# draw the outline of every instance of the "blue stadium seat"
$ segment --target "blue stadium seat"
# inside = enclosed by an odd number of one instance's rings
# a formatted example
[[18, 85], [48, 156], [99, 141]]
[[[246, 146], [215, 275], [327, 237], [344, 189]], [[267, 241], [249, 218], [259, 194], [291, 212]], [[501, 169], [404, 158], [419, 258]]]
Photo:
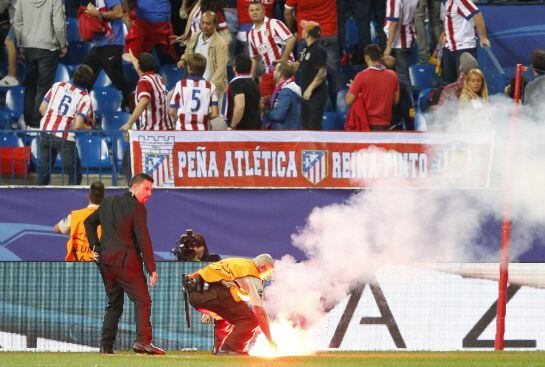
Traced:
[[8, 130], [12, 130], [12, 125], [11, 121], [9, 117], [5, 112], [1, 111], [0, 112], [0, 131]]
[[93, 103], [94, 109], [96, 114], [100, 117], [104, 114], [120, 111], [122, 101], [122, 97], [121, 92], [111, 86], [110, 87], [96, 88], [91, 91], [91, 96]]
[[69, 43], [71, 42], [82, 41], [80, 37], [78, 22], [78, 18], [66, 18], [66, 22], [67, 38]]
[[417, 108], [420, 112], [424, 112], [427, 110], [428, 106], [428, 98], [433, 88], [427, 88], [420, 91], [418, 97], [417, 104]]
[[64, 64], [60, 63], [59, 63], [56, 70], [54, 82], [69, 82], [70, 80], [69, 72], [68, 71]]
[[337, 99], [336, 103], [337, 107], [337, 112], [342, 114], [346, 114], [350, 107], [346, 104], [345, 99], [348, 89], [345, 88], [340, 90], [337, 95]]
[[421, 113], [417, 111], [415, 111], [415, 117], [414, 121], [415, 127], [415, 131], [427, 131], [428, 129], [427, 125], [427, 121], [424, 113]]
[[23, 114], [24, 106], [24, 86], [18, 86], [16, 87], [12, 87], [7, 91], [6, 96], [6, 107], [5, 111], [11, 120], [18, 120], [19, 116]]
[[166, 87], [169, 91], [173, 89], [176, 83], [185, 77], [185, 69], [180, 69], [175, 65], [163, 65], [160, 69], [160, 75], [165, 79]]
[[98, 75], [93, 86], [93, 88], [102, 88], [107, 87], [112, 85], [112, 83], [110, 79], [104, 70], [103, 68]]
[[116, 131], [120, 129], [130, 118], [130, 114], [125, 112], [115, 112], [111, 113], [103, 114], [101, 124], [102, 130], [108, 131], [108, 130], [112, 131]]
[[70, 42], [68, 46], [68, 50], [66, 56], [60, 60], [66, 65], [77, 65], [82, 64], [84, 60], [91, 47], [91, 44], [83, 41], [79, 42], [75, 41], [76, 42]]
[[346, 34], [344, 48], [347, 51], [351, 51], [355, 49], [359, 41], [358, 28], [356, 20], [351, 17], [346, 20]]
[[339, 114], [335, 112], [325, 112], [323, 116], [322, 125], [322, 130], [343, 130], [343, 122], [340, 114]]
[[85, 136], [78, 136], [76, 139], [76, 144], [81, 162], [82, 172], [97, 170], [102, 171], [111, 169], [111, 160], [106, 141], [103, 137], [91, 135], [87, 135]]
[[20, 147], [24, 146], [24, 145], [21, 139], [14, 133], [8, 132], [10, 133], [4, 132], [0, 134], [0, 147]]
[[409, 72], [412, 85], [413, 89], [422, 90], [428, 88], [435, 88], [439, 86], [441, 81], [439, 76], [435, 72], [435, 66], [430, 64], [416, 64], [410, 66]]

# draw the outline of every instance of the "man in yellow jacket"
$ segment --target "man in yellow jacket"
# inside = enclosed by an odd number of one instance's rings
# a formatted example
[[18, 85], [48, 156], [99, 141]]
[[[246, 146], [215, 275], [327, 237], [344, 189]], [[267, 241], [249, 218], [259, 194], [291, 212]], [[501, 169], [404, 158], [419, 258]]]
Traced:
[[263, 303], [263, 282], [272, 272], [274, 268], [274, 261], [269, 254], [261, 254], [253, 259], [231, 258], [213, 263], [188, 276], [184, 283], [186, 290], [189, 294], [189, 302], [195, 309], [215, 319], [215, 338], [213, 353], [247, 355], [248, 342], [252, 339], [257, 328], [259, 326], [273, 348], [276, 348], [276, 344], [273, 340], [270, 332], [268, 316]]
[[[66, 245], [67, 254], [64, 261], [94, 261], [94, 254], [89, 245], [84, 225], [84, 220], [98, 208], [104, 197], [105, 188], [101, 182], [95, 181], [90, 186], [88, 197], [89, 205], [85, 208], [72, 211], [68, 216], [57, 223], [53, 229], [55, 232], [64, 234], [69, 233], [69, 238]], [[99, 229], [99, 237], [100, 235], [100, 227]]]

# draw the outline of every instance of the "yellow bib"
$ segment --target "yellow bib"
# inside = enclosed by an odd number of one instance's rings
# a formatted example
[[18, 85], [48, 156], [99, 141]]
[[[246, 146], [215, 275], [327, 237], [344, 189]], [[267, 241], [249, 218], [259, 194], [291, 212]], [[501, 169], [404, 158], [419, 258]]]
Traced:
[[[65, 259], [65, 261], [93, 261], [93, 252], [90, 248], [84, 225], [84, 220], [96, 210], [95, 208], [83, 208], [85, 209], [76, 210], [71, 212], [71, 221], [70, 236], [66, 244], [67, 252]], [[100, 239], [101, 233], [101, 227], [99, 226], [97, 231]]]
[[[227, 282], [232, 282], [234, 279], [249, 276], [260, 278], [259, 272], [252, 260], [240, 258], [229, 258], [209, 265], [199, 270], [194, 274], [192, 276], [200, 275], [206, 282], [211, 283], [219, 282], [223, 280]], [[241, 288], [236, 286], [232, 286], [229, 288], [234, 300], [238, 302], [247, 296], [247, 292]]]

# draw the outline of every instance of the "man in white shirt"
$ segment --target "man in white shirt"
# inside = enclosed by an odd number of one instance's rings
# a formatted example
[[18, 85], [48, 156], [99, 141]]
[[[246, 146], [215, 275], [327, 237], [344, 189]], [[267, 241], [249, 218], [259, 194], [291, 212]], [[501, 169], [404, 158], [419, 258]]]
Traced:
[[450, 84], [457, 80], [460, 67], [460, 57], [463, 52], [469, 52], [472, 56], [476, 57], [476, 37], [475, 28], [479, 37], [481, 47], [485, 46], [490, 47], [490, 42], [487, 37], [483, 15], [471, 0], [448, 0], [445, 5], [446, 12], [444, 20], [444, 29], [443, 38], [444, 46], [442, 67], [444, 84]]

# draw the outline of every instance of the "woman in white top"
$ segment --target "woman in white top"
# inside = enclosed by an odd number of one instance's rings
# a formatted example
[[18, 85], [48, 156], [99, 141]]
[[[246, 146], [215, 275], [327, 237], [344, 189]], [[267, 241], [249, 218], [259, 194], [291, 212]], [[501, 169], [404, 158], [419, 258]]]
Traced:
[[480, 69], [474, 68], [469, 71], [465, 77], [464, 82], [464, 86], [459, 98], [460, 106], [462, 107], [466, 107], [470, 106], [474, 108], [481, 108], [485, 105], [483, 104], [488, 102], [488, 90], [485, 79], [484, 75]]

